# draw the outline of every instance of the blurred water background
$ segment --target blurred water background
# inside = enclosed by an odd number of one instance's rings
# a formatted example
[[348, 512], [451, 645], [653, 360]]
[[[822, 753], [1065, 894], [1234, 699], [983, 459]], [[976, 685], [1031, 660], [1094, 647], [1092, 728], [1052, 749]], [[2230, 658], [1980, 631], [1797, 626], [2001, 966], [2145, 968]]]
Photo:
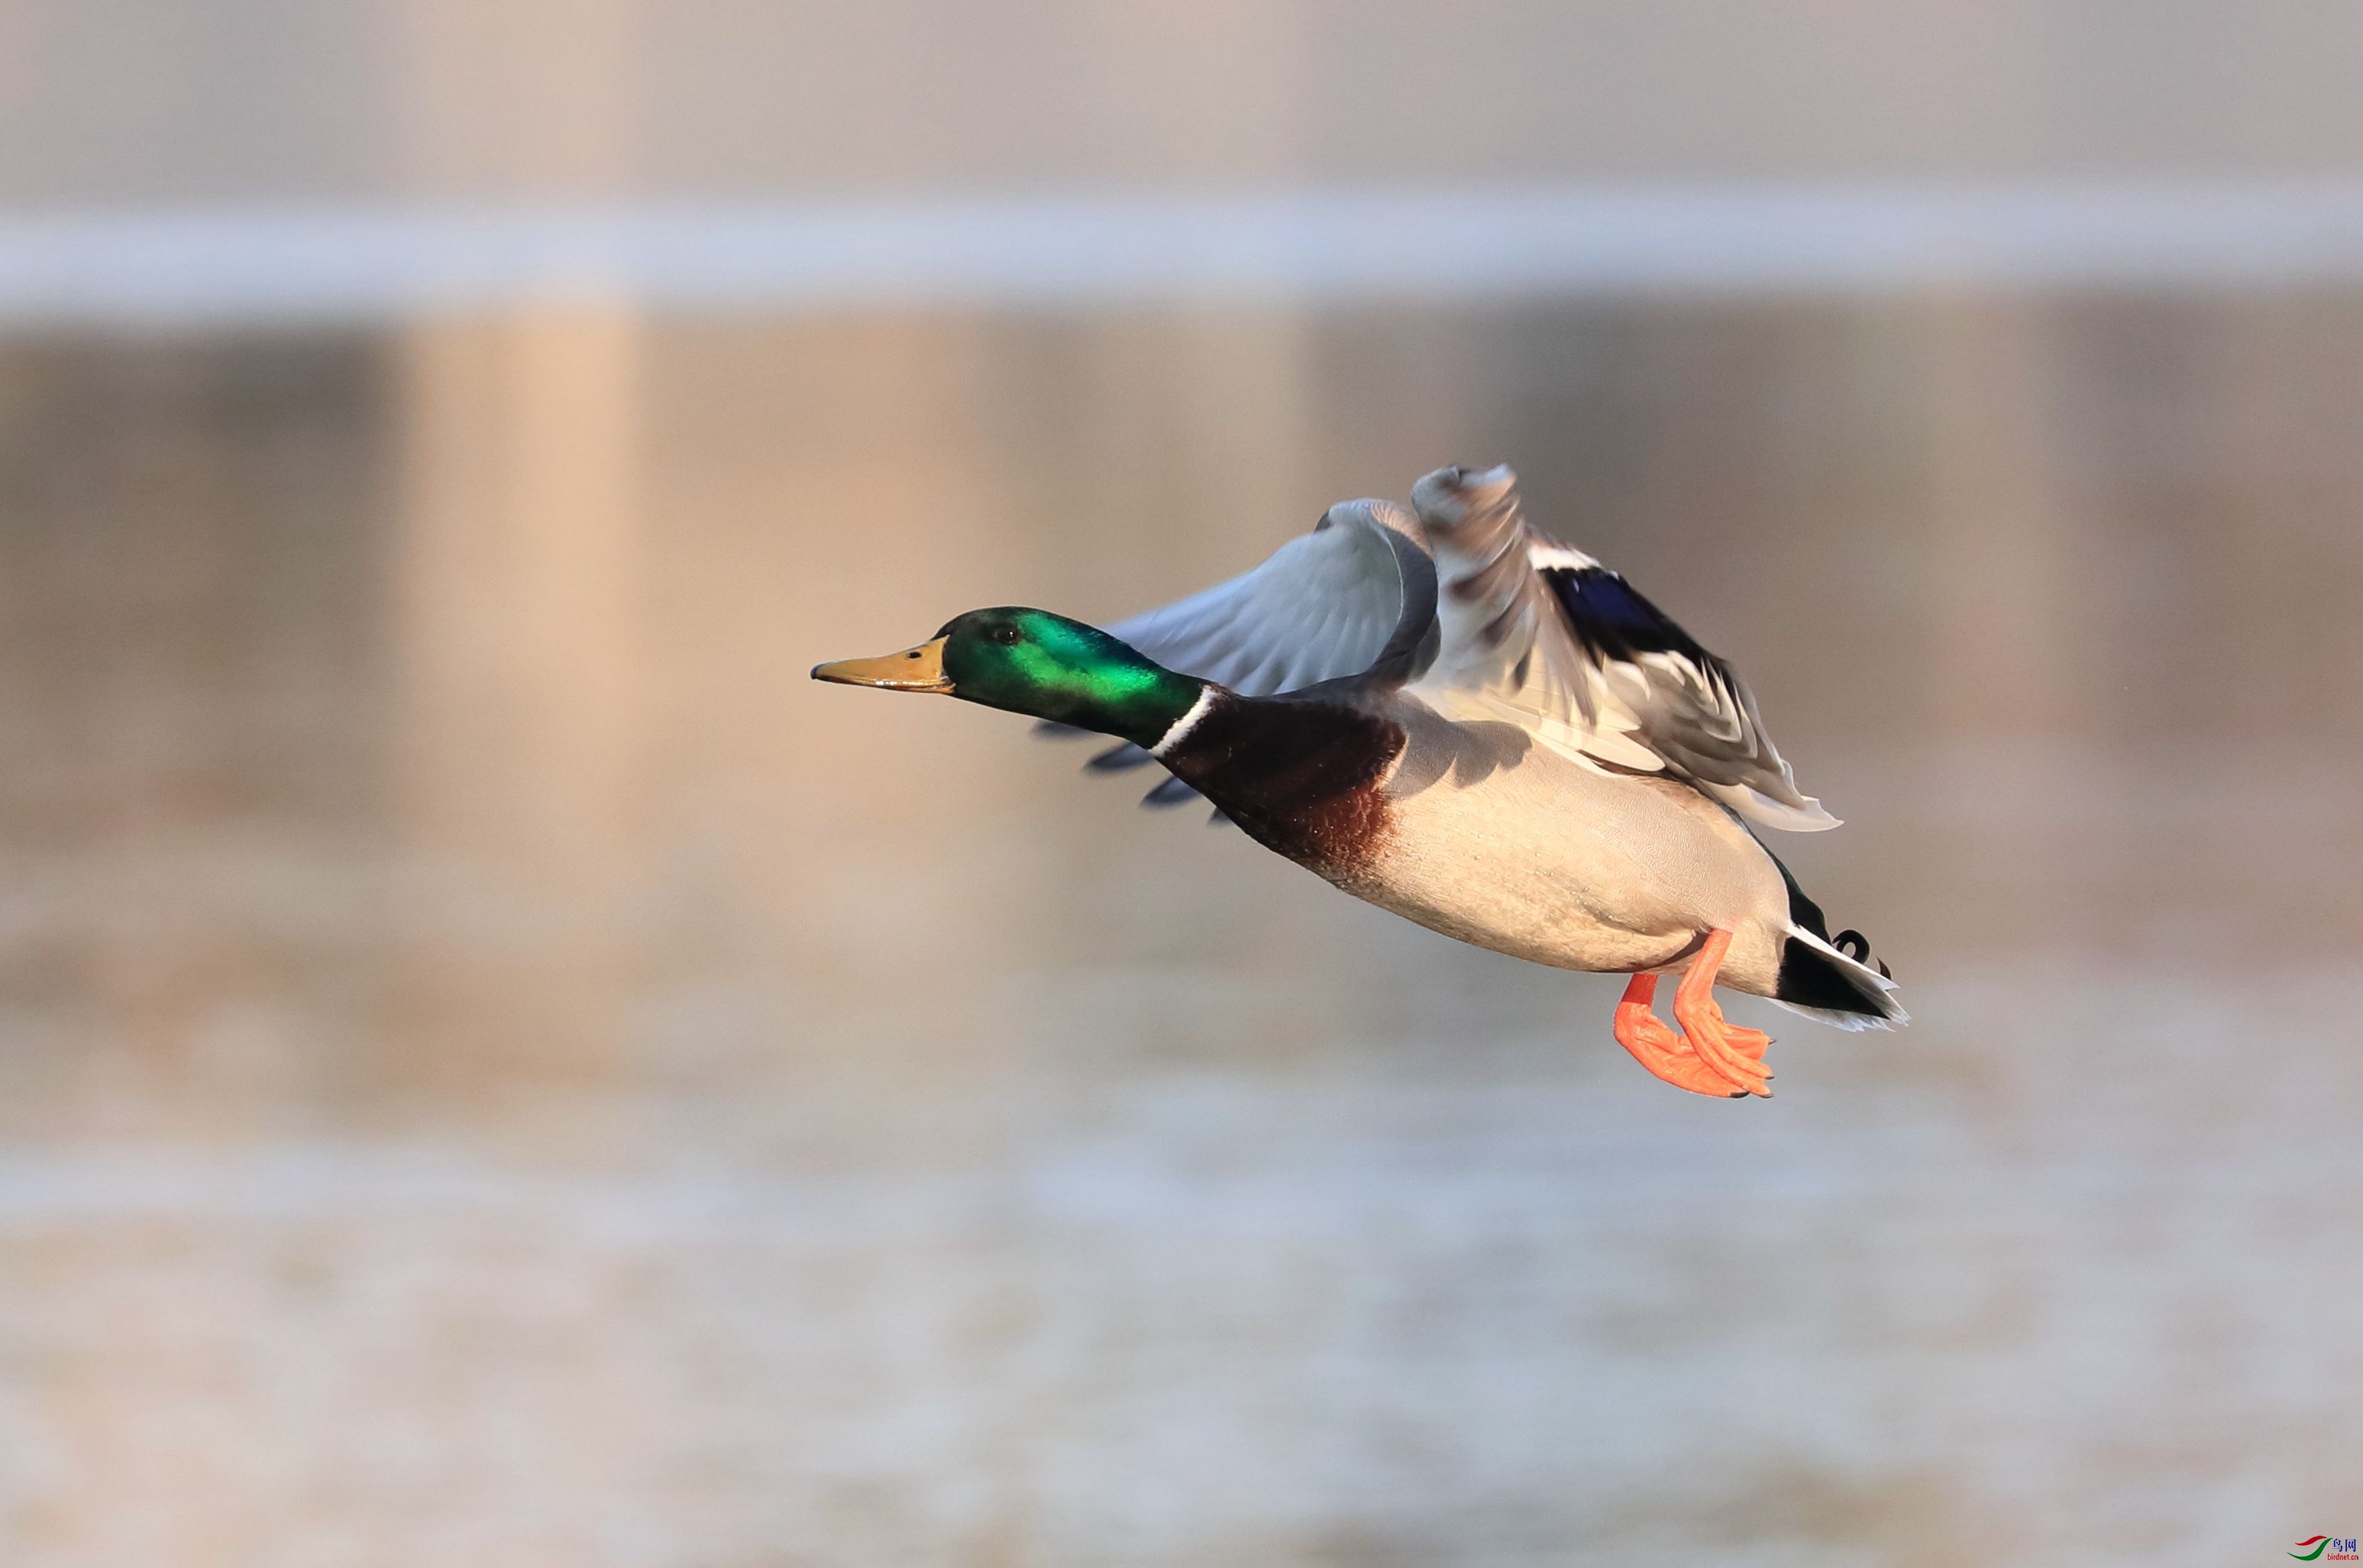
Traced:
[[[175, 1565], [1286, 1565], [2256, 1563], [2363, 1520], [2363, 1026], [2357, 1026], [2363, 560], [2363, 22], [2342, 6], [1477, 6], [949, 7], [11, 3], [0, 14], [0, 1562], [45, 1568]], [[1786, 753], [1848, 827], [1777, 844], [1837, 921], [1870, 931], [1916, 1016], [1902, 1036], [1847, 1036], [1746, 1003], [1779, 1036], [1777, 1100], [1709, 1104], [1649, 1080], [1608, 1039], [1617, 985], [1462, 948], [1360, 906], [1192, 812], [1152, 814], [1004, 714], [815, 686], [811, 662], [905, 646], [965, 607], [1016, 601], [1109, 619], [1237, 572], [1346, 495], [1396, 495], [1437, 464], [1512, 461], [1540, 521], [1614, 564], [1749, 676]], [[1464, 221], [1473, 189], [1511, 239], [1438, 243], [1371, 275], [1370, 224]]]

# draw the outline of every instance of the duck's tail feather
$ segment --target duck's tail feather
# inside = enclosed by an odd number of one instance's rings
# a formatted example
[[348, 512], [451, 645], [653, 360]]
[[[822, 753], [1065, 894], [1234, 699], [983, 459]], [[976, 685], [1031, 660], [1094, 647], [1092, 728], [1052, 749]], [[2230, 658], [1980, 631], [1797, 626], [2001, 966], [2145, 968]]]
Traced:
[[1909, 1016], [1896, 999], [1897, 987], [1883, 967], [1873, 969], [1841, 948], [1859, 943], [1863, 959], [1869, 959], [1868, 942], [1854, 931], [1842, 932], [1836, 944], [1809, 930], [1792, 926], [1783, 945], [1774, 999], [1792, 1008], [1847, 1029], [1888, 1029], [1909, 1022]]
[[1850, 929], [1832, 937], [1823, 910], [1803, 890], [1784, 862], [1773, 857], [1787, 887], [1790, 919], [1773, 999], [1787, 1006], [1847, 1029], [1889, 1029], [1908, 1023], [1909, 1016], [1895, 998], [1897, 989], [1886, 964], [1872, 958], [1869, 939]]

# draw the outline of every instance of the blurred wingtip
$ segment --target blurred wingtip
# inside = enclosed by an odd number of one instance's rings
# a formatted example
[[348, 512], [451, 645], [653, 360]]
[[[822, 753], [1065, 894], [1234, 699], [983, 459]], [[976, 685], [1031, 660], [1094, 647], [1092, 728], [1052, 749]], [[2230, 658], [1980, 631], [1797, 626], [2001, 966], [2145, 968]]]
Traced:
[[1434, 470], [1413, 485], [1413, 504], [1423, 524], [1448, 528], [1459, 525], [1473, 513], [1499, 506], [1515, 492], [1516, 474], [1505, 462], [1478, 471], [1458, 465]]
[[1180, 806], [1197, 797], [1197, 792], [1181, 778], [1169, 776], [1144, 795], [1141, 801], [1142, 806], [1153, 808], [1166, 808]]

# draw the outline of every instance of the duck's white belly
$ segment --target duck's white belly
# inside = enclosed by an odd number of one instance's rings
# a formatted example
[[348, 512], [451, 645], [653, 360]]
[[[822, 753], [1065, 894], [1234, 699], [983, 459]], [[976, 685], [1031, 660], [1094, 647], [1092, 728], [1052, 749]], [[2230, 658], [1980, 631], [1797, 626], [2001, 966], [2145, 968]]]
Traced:
[[1631, 972], [1672, 965], [1687, 956], [1710, 928], [1736, 933], [1721, 983], [1767, 995], [1774, 989], [1787, 919], [1786, 884], [1771, 857], [1725, 811], [1688, 786], [1660, 779], [1603, 774], [1537, 748], [1511, 766], [1462, 779], [1460, 769], [1431, 782], [1392, 780], [1390, 828], [1367, 871], [1344, 886], [1364, 898], [1448, 936], [1537, 962], [1578, 970]]

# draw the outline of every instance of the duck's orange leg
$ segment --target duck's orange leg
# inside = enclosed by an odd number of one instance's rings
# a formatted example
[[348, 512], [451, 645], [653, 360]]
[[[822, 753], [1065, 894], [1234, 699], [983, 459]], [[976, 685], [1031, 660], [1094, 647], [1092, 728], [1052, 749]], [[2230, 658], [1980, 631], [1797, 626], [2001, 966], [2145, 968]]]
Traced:
[[1771, 1095], [1765, 1084], [1772, 1075], [1762, 1066], [1761, 1058], [1770, 1040], [1765, 1033], [1728, 1024], [1711, 994], [1717, 972], [1734, 936], [1728, 929], [1712, 929], [1678, 988], [1673, 1010], [1686, 1039], [1699, 1059], [1737, 1090], [1765, 1097]]
[[1748, 1091], [1738, 1086], [1703, 1062], [1688, 1040], [1656, 1017], [1652, 1009], [1658, 977], [1654, 974], [1634, 973], [1614, 1014], [1614, 1037], [1645, 1069], [1664, 1081], [1689, 1091], [1715, 1097], [1744, 1097]]

